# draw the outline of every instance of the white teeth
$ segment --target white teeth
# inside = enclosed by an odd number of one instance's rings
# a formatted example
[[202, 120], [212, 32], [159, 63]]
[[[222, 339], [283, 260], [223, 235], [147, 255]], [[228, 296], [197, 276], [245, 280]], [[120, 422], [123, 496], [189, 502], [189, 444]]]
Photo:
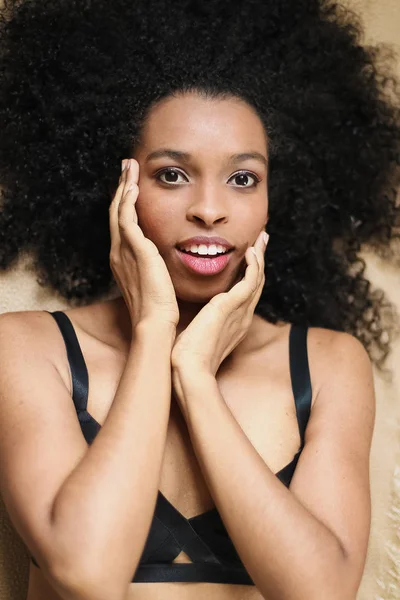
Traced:
[[202, 255], [214, 255], [227, 252], [227, 249], [222, 246], [213, 244], [209, 246], [204, 244], [195, 245], [184, 247], [181, 249]]

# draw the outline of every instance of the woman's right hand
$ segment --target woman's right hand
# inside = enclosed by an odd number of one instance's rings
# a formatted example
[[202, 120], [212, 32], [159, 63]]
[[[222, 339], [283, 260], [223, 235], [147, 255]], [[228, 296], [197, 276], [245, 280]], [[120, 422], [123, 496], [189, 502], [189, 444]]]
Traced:
[[118, 188], [109, 209], [111, 242], [110, 257], [110, 267], [130, 313], [133, 330], [139, 323], [146, 322], [167, 323], [176, 327], [179, 320], [179, 312], [175, 292], [167, 267], [156, 246], [151, 240], [145, 237], [139, 225], [135, 205], [138, 196], [139, 164], [135, 159], [123, 160], [123, 169], [120, 179]]

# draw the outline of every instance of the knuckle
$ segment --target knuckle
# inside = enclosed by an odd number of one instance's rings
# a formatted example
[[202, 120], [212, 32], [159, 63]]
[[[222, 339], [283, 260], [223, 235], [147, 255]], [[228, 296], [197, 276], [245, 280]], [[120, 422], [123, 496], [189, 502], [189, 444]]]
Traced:
[[126, 211], [124, 210], [124, 206], [120, 206], [118, 212], [118, 218], [121, 223], [126, 221]]
[[115, 251], [111, 251], [109, 255], [109, 259], [111, 264], [116, 265], [119, 263], [120, 256], [118, 255], [120, 254]]
[[253, 321], [253, 313], [249, 314], [246, 314], [244, 318], [243, 319], [243, 330], [246, 331], [248, 330], [251, 325]]
[[121, 218], [119, 224], [120, 229], [122, 233], [126, 234], [129, 230], [129, 226], [127, 220], [123, 218]]
[[126, 191], [127, 194], [134, 192], [137, 192], [139, 189], [138, 184], [133, 182], [131, 183], [130, 183]]
[[129, 201], [126, 197], [122, 199], [121, 200], [119, 203], [118, 210], [118, 214], [121, 215], [121, 213], [126, 211], [127, 208], [129, 208]]

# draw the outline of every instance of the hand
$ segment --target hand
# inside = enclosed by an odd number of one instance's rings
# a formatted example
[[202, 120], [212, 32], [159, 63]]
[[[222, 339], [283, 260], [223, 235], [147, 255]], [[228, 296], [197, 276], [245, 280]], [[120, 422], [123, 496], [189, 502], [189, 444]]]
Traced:
[[174, 288], [167, 267], [156, 246], [151, 240], [145, 237], [139, 225], [135, 205], [138, 195], [139, 165], [137, 161], [133, 159], [123, 161], [123, 168], [117, 191], [109, 209], [111, 241], [110, 258], [110, 264], [114, 277], [123, 296], [131, 317], [133, 330], [141, 322], [148, 321], [168, 324], [176, 327], [179, 320], [179, 311]]
[[171, 368], [179, 373], [174, 379], [175, 384], [179, 386], [179, 374], [186, 370], [205, 373], [210, 373], [215, 377], [221, 363], [245, 337], [252, 322], [254, 311], [260, 297], [265, 282], [264, 263], [264, 254], [267, 243], [263, 239], [264, 230], [259, 235], [254, 245], [256, 256], [252, 251], [252, 246], [247, 249], [245, 255], [247, 266], [244, 277], [227, 292], [217, 294], [202, 309], [184, 331], [176, 337], [171, 356]]

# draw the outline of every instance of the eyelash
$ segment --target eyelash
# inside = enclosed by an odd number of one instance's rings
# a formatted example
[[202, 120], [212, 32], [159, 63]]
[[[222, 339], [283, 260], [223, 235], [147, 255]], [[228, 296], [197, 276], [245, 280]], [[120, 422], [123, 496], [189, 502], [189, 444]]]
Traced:
[[[242, 174], [252, 177], [254, 181], [253, 185], [247, 186], [233, 186], [245, 189], [256, 188], [258, 184], [259, 184], [261, 180], [258, 176], [253, 173], [249, 171], [242, 170], [237, 172], [230, 177], [230, 179]], [[165, 168], [155, 173], [154, 177], [163, 184], [169, 186], [176, 186], [180, 184], [162, 181], [159, 179], [162, 174], [170, 172], [174, 172], [184, 176], [184, 175], [179, 169], [173, 168]]]

